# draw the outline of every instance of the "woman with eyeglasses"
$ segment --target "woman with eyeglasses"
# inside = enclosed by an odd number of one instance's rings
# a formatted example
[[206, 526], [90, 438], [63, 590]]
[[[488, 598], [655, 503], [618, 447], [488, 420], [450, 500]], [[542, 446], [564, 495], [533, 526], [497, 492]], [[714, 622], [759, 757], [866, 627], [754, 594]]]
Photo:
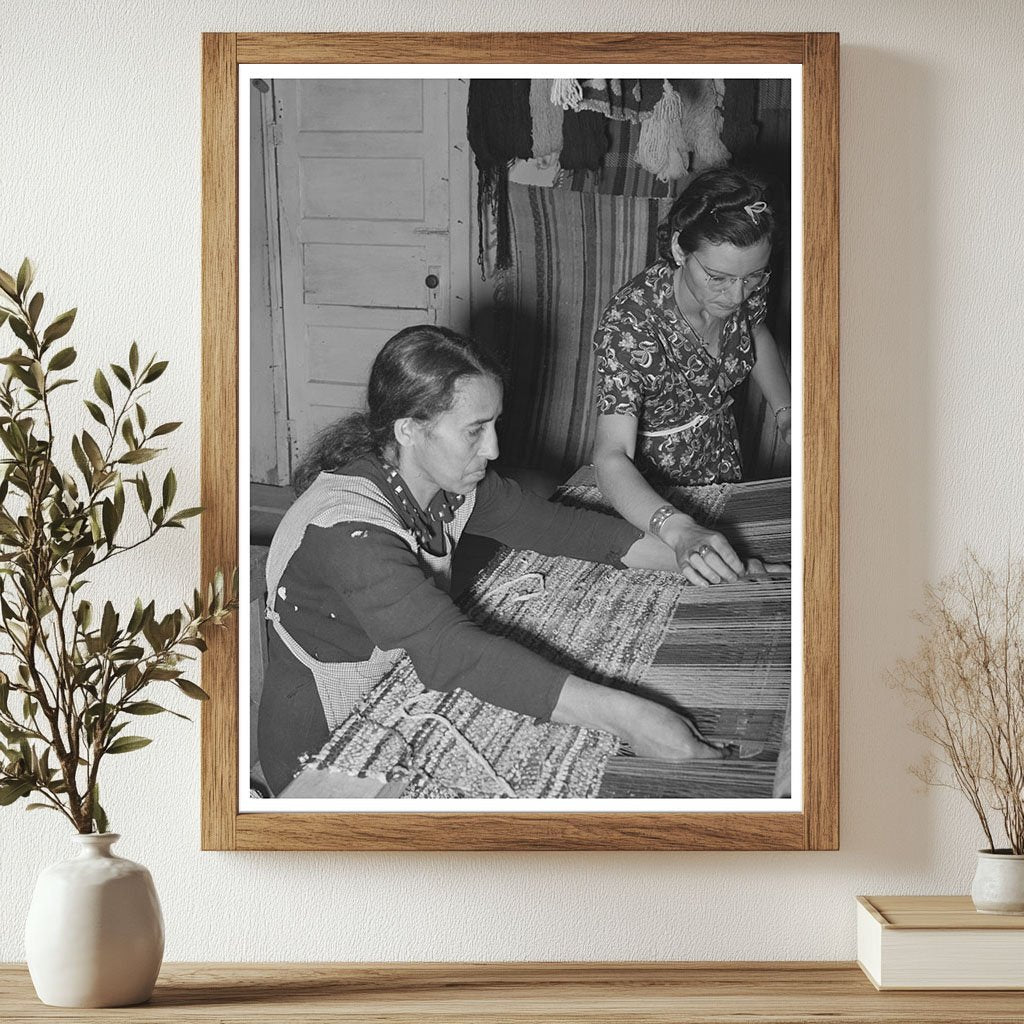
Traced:
[[659, 259], [625, 285], [611, 300], [596, 330], [598, 413], [594, 457], [599, 486], [623, 518], [673, 547], [681, 570], [692, 583], [703, 585], [735, 580], [745, 568], [724, 535], [704, 528], [660, 497], [655, 486], [710, 484], [741, 479], [740, 449], [730, 393], [750, 375], [759, 385], [788, 444], [791, 427], [790, 384], [775, 343], [764, 322], [770, 258], [776, 221], [764, 187], [752, 178], [732, 169], [713, 169], [696, 176], [673, 205], [659, 232]]

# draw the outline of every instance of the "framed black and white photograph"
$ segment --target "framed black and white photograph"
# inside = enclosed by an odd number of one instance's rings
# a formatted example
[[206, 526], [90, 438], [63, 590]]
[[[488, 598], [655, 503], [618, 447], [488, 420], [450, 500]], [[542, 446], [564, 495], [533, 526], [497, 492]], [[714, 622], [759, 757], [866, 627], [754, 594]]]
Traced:
[[837, 43], [833, 35], [204, 36], [204, 506], [204, 566], [238, 561], [242, 588], [237, 639], [211, 645], [203, 670], [213, 697], [203, 717], [204, 846], [231, 849], [835, 848], [837, 837], [838, 536]]

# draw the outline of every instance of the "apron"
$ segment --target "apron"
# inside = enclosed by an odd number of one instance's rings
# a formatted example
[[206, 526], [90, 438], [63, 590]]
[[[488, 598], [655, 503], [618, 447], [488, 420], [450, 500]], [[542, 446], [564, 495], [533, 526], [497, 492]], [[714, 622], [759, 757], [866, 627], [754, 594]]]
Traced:
[[405, 652], [399, 648], [383, 652], [376, 646], [367, 661], [326, 663], [312, 658], [283, 627], [275, 605], [278, 598], [286, 599], [286, 595], [279, 592], [280, 581], [290, 560], [300, 545], [308, 526], [328, 528], [344, 522], [360, 522], [383, 528], [400, 537], [414, 553], [439, 588], [449, 591], [452, 555], [475, 505], [475, 489], [455, 512], [451, 522], [443, 524], [446, 554], [438, 557], [420, 549], [414, 533], [405, 526], [397, 513], [375, 484], [363, 478], [322, 473], [287, 511], [273, 537], [266, 566], [267, 600], [265, 615], [288, 650], [313, 676], [329, 727], [332, 731], [348, 716], [356, 705], [386, 674]]

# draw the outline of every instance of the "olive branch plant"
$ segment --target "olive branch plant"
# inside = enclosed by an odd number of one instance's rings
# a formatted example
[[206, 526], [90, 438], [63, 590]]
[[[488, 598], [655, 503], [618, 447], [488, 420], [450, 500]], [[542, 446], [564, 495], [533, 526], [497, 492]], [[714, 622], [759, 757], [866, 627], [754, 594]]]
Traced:
[[[990, 852], [1005, 851], [1024, 855], [1024, 560], [1007, 559], [1006, 572], [995, 572], [969, 551], [962, 564], [934, 586], [926, 587], [924, 609], [914, 617], [924, 627], [915, 656], [898, 662], [893, 681], [919, 711], [911, 727], [937, 745], [938, 757], [931, 753], [910, 771], [925, 784], [957, 789], [967, 798], [980, 822]], [[1009, 848], [996, 846], [1001, 831]]]
[[[131, 611], [121, 614], [109, 599], [95, 606], [86, 597], [90, 573], [200, 514], [200, 507], [173, 508], [177, 484], [173, 468], [164, 475], [157, 494], [143, 466], [164, 451], [155, 444], [181, 426], [180, 422], [149, 423], [141, 402], [168, 362], [142, 358], [133, 341], [125, 364], [109, 363], [109, 375], [97, 368], [85, 408], [98, 426], [61, 437], [51, 399], [56, 390], [79, 382], [64, 374], [78, 359], [74, 347], [56, 345], [72, 328], [77, 310], [63, 312], [43, 328], [39, 322], [45, 296], [33, 289], [34, 267], [26, 258], [16, 276], [0, 270], [0, 327], [7, 322], [18, 343], [0, 362], [4, 370], [0, 392], [0, 667], [12, 669], [0, 672], [0, 806], [37, 796], [28, 809], [50, 808], [66, 816], [80, 833], [108, 831], [107, 817], [100, 802], [99, 771], [105, 757], [136, 751], [152, 742], [148, 737], [124, 733], [134, 719], [163, 713], [188, 718], [148, 697], [161, 683], [201, 702], [208, 695], [184, 674], [206, 646], [203, 636], [208, 627], [224, 625], [237, 604], [237, 571], [227, 585], [222, 571], [180, 607], [159, 616], [154, 601], [136, 600]], [[60, 442], [71, 452], [61, 458]]]

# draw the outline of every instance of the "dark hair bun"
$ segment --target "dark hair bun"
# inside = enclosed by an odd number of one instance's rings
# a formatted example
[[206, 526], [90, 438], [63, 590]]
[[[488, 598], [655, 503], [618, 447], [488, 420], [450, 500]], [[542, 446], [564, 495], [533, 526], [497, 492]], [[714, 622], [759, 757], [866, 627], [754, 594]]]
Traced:
[[666, 219], [658, 228], [658, 253], [661, 258], [673, 260], [672, 241], [677, 238], [682, 252], [694, 252], [704, 244], [728, 243], [744, 249], [766, 239], [772, 240], [776, 231], [776, 222], [767, 188], [760, 180], [746, 173], [726, 168], [704, 171], [692, 179], [674, 203]]

